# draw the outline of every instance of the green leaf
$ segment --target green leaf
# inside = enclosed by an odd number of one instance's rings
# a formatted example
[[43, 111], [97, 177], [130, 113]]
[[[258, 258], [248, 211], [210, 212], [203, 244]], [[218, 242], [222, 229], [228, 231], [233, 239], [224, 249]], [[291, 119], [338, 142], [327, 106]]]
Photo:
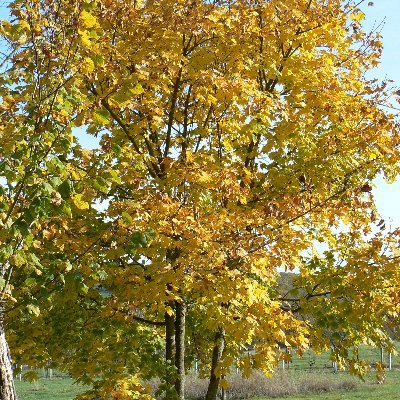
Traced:
[[119, 172], [114, 170], [113, 170], [111, 171], [110, 172], [110, 176], [114, 183], [115, 182], [117, 184], [121, 184], [122, 181], [119, 175]]
[[65, 201], [63, 202], [62, 202], [59, 209], [61, 213], [69, 217], [70, 219], [72, 216], [72, 212], [70, 207]]
[[99, 109], [94, 112], [93, 117], [94, 122], [99, 125], [108, 125], [110, 122], [110, 115], [108, 111], [104, 109]]
[[46, 182], [43, 182], [42, 187], [42, 192], [45, 194], [50, 195], [54, 192], [54, 188], [53, 187], [50, 183]]
[[28, 226], [35, 220], [35, 216], [34, 213], [32, 213], [30, 209], [28, 209], [24, 211], [24, 213], [23, 217], [26, 222], [28, 225]]
[[19, 219], [13, 224], [12, 228], [14, 232], [15, 235], [19, 236], [24, 237], [28, 236], [30, 232], [29, 227], [29, 226], [26, 221], [22, 219]]
[[97, 54], [92, 57], [92, 59], [93, 61], [96, 66], [104, 64], [104, 57], [98, 54]]
[[108, 192], [108, 185], [106, 180], [102, 177], [97, 177], [93, 185], [94, 188], [102, 193], [107, 194]]
[[89, 287], [85, 284], [82, 282], [79, 286], [79, 292], [81, 292], [83, 294], [87, 294], [89, 289]]
[[130, 238], [130, 243], [135, 246], [139, 246], [144, 247], [147, 245], [147, 240], [145, 234], [144, 234], [140, 232], [135, 232], [137, 233], [133, 233]]
[[[56, 156], [55, 156], [48, 161], [47, 160], [47, 165], [50, 170], [57, 171], [61, 171], [65, 169], [65, 166], [61, 160]], [[58, 180], [60, 179], [57, 177], [52, 177], [51, 180], [52, 181], [53, 179]], [[57, 186], [60, 182], [56, 183], [55, 182], [54, 186]], [[66, 145], [65, 149], [68, 149], [69, 145], [68, 143], [67, 146]]]
[[36, 279], [32, 277], [30, 277], [25, 280], [25, 285], [29, 287], [35, 285], [36, 283]]
[[34, 265], [39, 267], [43, 267], [43, 265], [41, 264], [39, 259], [35, 254], [31, 253], [30, 256], [30, 258]]
[[51, 183], [53, 187], [58, 187], [62, 182], [60, 178], [58, 177], [52, 177], [50, 180]]
[[8, 164], [4, 161], [0, 163], [0, 175], [7, 175], [7, 173], [12, 172], [12, 171]]
[[71, 197], [71, 196], [74, 192], [73, 184], [71, 180], [67, 179], [59, 185], [57, 189], [63, 199], [67, 199]]
[[129, 213], [125, 212], [122, 212], [121, 216], [124, 222], [126, 223], [130, 223], [132, 222], [132, 218]]
[[0, 259], [3, 263], [4, 262], [10, 258], [12, 256], [13, 252], [13, 248], [12, 246], [8, 244], [9, 245], [3, 245], [0, 249]]

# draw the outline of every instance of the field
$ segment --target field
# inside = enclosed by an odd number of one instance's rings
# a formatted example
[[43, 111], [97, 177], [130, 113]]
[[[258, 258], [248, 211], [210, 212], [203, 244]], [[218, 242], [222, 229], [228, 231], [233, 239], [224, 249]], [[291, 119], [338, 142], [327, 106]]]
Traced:
[[[355, 378], [350, 377], [344, 373], [334, 374], [330, 373], [326, 374], [322, 374], [315, 371], [309, 372], [294, 371], [290, 372], [279, 372], [278, 377], [271, 380], [274, 386], [279, 382], [281, 386], [286, 386], [289, 381], [293, 383], [297, 382], [297, 386], [304, 390], [308, 388], [316, 392], [320, 391], [320, 393], [304, 393], [291, 396], [275, 397], [280, 393], [275, 391], [274, 400], [281, 400], [374, 400], [379, 399], [394, 400], [399, 398], [400, 376], [400, 371], [396, 370], [387, 373], [386, 383], [379, 385], [375, 383], [374, 373], [367, 377], [366, 382], [362, 382]], [[73, 384], [72, 380], [65, 378], [64, 379], [42, 380], [36, 383], [20, 382], [16, 382], [19, 400], [72, 400], [74, 396], [82, 392], [84, 388]], [[252, 397], [251, 400], [262, 400], [271, 399], [271, 397]], [[347, 383], [341, 386], [349, 387], [346, 389], [339, 389], [339, 383]], [[289, 387], [289, 391], [294, 389]]]
[[[344, 372], [334, 373], [328, 352], [317, 355], [310, 349], [300, 358], [293, 353], [292, 363], [278, 366], [276, 374], [271, 378], [266, 378], [258, 372], [248, 379], [244, 379], [238, 374], [232, 374], [229, 379], [231, 384], [227, 392], [227, 399], [242, 399], [263, 400], [268, 399], [285, 400], [370, 400], [383, 399], [387, 400], [398, 399], [400, 384], [400, 359], [398, 355], [392, 357], [393, 371], [387, 371], [385, 383], [380, 385], [376, 384], [376, 377], [373, 370], [366, 378], [365, 382]], [[17, 380], [16, 383], [19, 400], [71, 400], [77, 395], [84, 391], [84, 387], [76, 384], [64, 374], [54, 371], [54, 379], [41, 379], [37, 382], [31, 383]], [[187, 376], [187, 400], [203, 398], [208, 384], [207, 380], [198, 378], [196, 374], [192, 373]], [[378, 361], [381, 356], [380, 349], [364, 346], [359, 349], [361, 357], [371, 363]], [[386, 352], [383, 356], [383, 361], [388, 365], [388, 355]], [[44, 376], [45, 371], [38, 369], [39, 377]]]
[[65, 379], [41, 380], [33, 383], [21, 381], [16, 381], [16, 387], [19, 400], [72, 400], [75, 396], [83, 391], [82, 387], [74, 384], [72, 380], [68, 378], [63, 378]]

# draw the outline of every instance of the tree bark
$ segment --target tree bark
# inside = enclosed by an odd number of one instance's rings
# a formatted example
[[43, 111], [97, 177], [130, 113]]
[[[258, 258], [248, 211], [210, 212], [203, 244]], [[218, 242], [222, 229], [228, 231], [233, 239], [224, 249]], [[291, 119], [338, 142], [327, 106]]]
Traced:
[[0, 303], [0, 400], [17, 400], [14, 384], [12, 365], [11, 357], [10, 352], [6, 338], [4, 330], [4, 325], [3, 321], [4, 315], [4, 309], [3, 304]]
[[216, 369], [220, 362], [221, 361], [225, 345], [225, 332], [223, 328], [222, 328], [215, 334], [214, 347], [212, 356], [212, 360], [210, 378], [208, 388], [206, 396], [206, 400], [217, 400], [219, 385], [221, 380], [221, 376], [216, 376]]
[[175, 363], [177, 374], [175, 382], [175, 387], [177, 394], [179, 400], [184, 400], [185, 367], [184, 359], [185, 353], [185, 329], [186, 307], [185, 303], [183, 302], [176, 302], [176, 308], [175, 331], [175, 344], [176, 348], [175, 355]]

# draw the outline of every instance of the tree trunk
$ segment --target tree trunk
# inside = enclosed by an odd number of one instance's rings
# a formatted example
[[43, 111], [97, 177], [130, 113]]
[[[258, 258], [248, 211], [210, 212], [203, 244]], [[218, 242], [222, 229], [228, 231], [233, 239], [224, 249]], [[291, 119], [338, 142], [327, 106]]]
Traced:
[[225, 331], [221, 328], [215, 335], [214, 347], [212, 357], [212, 361], [210, 377], [209, 384], [206, 396], [206, 400], [217, 400], [217, 396], [220, 382], [222, 377], [216, 375], [216, 369], [222, 358], [223, 353], [225, 344]]
[[166, 340], [165, 357], [167, 362], [168, 362], [172, 365], [174, 365], [175, 353], [175, 319], [173, 315], [172, 316], [165, 312]]
[[16, 400], [17, 398], [14, 385], [13, 372], [12, 367], [12, 363], [9, 349], [4, 330], [3, 318], [4, 316], [4, 309], [2, 304], [0, 304], [0, 400]]
[[184, 400], [185, 367], [184, 359], [185, 353], [185, 329], [186, 307], [185, 303], [183, 302], [176, 302], [176, 308], [175, 331], [175, 344], [176, 348], [175, 355], [175, 363], [177, 374], [175, 383], [175, 387], [177, 394], [179, 400]]
[[221, 400], [226, 400], [226, 390], [223, 388], [222, 387], [221, 394]]
[[165, 381], [168, 387], [168, 390], [174, 386], [175, 378], [175, 374], [173, 368], [175, 365], [175, 319], [174, 315], [170, 315], [167, 313], [165, 313], [165, 331], [166, 337], [165, 352], [165, 356], [167, 364], [167, 369], [165, 379]]

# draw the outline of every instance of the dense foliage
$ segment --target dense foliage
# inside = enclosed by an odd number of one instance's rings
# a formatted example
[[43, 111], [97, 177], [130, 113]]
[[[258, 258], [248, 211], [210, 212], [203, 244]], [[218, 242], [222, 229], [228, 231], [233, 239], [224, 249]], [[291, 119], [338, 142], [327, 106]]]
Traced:
[[[332, 349], [334, 359], [356, 373], [363, 373], [368, 366], [357, 357], [357, 345], [367, 342], [391, 347], [385, 327], [397, 319], [400, 272], [397, 265], [397, 231], [387, 232], [375, 208], [370, 182], [379, 174], [394, 179], [398, 170], [398, 137], [395, 118], [383, 108], [390, 94], [386, 84], [367, 79], [367, 71], [378, 65], [382, 45], [377, 34], [366, 34], [361, 27], [363, 13], [351, 3], [338, 0], [199, 1], [19, 0], [11, 4], [12, 21], [2, 23], [2, 33], [10, 48], [1, 77], [1, 176], [3, 295], [10, 344], [17, 362], [46, 363], [49, 359], [92, 387], [99, 398], [152, 398], [142, 380], [160, 375], [167, 398], [184, 398], [184, 374], [195, 358], [210, 377], [207, 399], [214, 399], [232, 364], [249, 374], [254, 367], [271, 374], [277, 362], [288, 355], [279, 349], [282, 344], [301, 350], [311, 345], [316, 349]], [[281, 270], [298, 272], [294, 287], [283, 294], [277, 284]], [[81, 147], [77, 138], [82, 130], [99, 138], [99, 147], [91, 152]]]

